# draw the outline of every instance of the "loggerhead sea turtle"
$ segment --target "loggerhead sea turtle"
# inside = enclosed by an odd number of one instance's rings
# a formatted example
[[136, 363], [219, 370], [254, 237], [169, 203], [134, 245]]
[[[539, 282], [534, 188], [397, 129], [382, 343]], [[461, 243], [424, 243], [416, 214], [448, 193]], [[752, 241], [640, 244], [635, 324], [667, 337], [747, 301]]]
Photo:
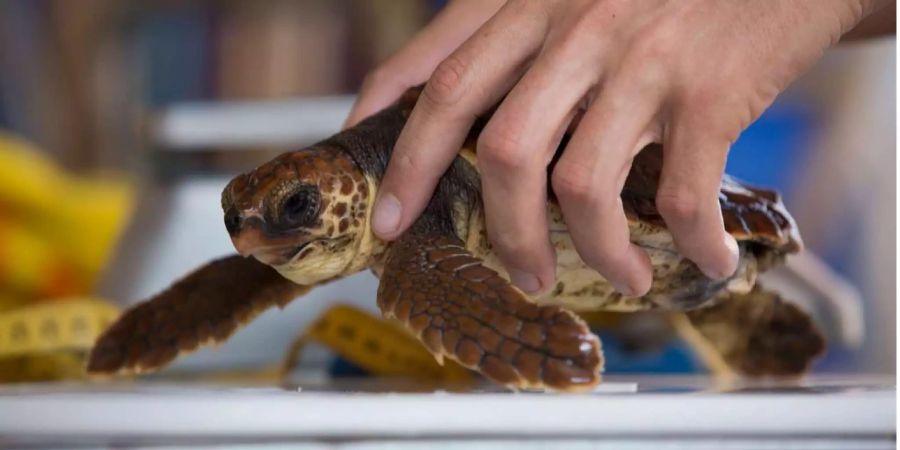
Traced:
[[486, 117], [475, 126], [459, 155], [444, 175], [424, 213], [399, 240], [386, 244], [370, 232], [372, 203], [395, 142], [421, 90], [408, 90], [395, 104], [352, 127], [306, 149], [286, 153], [229, 182], [222, 195], [225, 226], [239, 254], [208, 263], [149, 300], [130, 309], [99, 338], [88, 360], [89, 373], [135, 373], [155, 370], [203, 344], [222, 341], [262, 311], [275, 305], [280, 307], [314, 287], [369, 268], [381, 279], [376, 301], [384, 316], [399, 320], [440, 360], [447, 356], [507, 387], [572, 391], [588, 389], [599, 382], [603, 364], [600, 342], [575, 311], [685, 311], [693, 332], [735, 372], [752, 375], [795, 375], [803, 373], [825, 343], [807, 314], [756, 284], [757, 273], [783, 261], [784, 256], [803, 248], [796, 226], [775, 192], [747, 187], [725, 176], [719, 198], [726, 228], [739, 242], [741, 261], [737, 273], [726, 280], [712, 281], [678, 253], [654, 203], [662, 156], [659, 145], [648, 146], [636, 157], [622, 194], [633, 242], [645, 249], [652, 260], [654, 277], [651, 292], [641, 297], [623, 297], [601, 276], [584, 265], [575, 250], [551, 191], [548, 203], [551, 237], [558, 255], [557, 284], [546, 293], [531, 298], [510, 284], [486, 237], [474, 143]]

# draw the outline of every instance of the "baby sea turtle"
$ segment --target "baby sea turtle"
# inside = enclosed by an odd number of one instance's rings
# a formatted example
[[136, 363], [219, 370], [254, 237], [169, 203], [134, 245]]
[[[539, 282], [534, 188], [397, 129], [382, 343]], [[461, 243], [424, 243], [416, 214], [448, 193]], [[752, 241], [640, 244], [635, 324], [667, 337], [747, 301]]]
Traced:
[[283, 305], [314, 287], [369, 268], [381, 279], [376, 301], [383, 314], [404, 324], [441, 362], [447, 356], [505, 386], [521, 389], [585, 390], [598, 383], [604, 365], [600, 344], [576, 311], [684, 311], [695, 338], [738, 373], [753, 375], [795, 375], [803, 373], [825, 345], [808, 314], [755, 284], [757, 275], [803, 247], [795, 224], [775, 192], [748, 187], [726, 176], [721, 185], [720, 201], [726, 229], [739, 241], [741, 260], [738, 271], [727, 280], [711, 280], [678, 253], [654, 203], [663, 155], [658, 145], [649, 146], [636, 157], [622, 194], [633, 242], [643, 248], [652, 260], [654, 279], [650, 292], [642, 297], [622, 297], [602, 276], [584, 265], [575, 250], [551, 191], [548, 203], [551, 238], [558, 254], [557, 283], [550, 291], [532, 298], [510, 284], [486, 237], [474, 143], [484, 120], [474, 127], [459, 155], [444, 175], [424, 213], [399, 240], [386, 244], [369, 231], [373, 201], [395, 142], [421, 90], [410, 90], [396, 103], [357, 125], [306, 149], [286, 153], [229, 182], [222, 195], [225, 225], [239, 254], [208, 263], [149, 300], [130, 309], [99, 338], [88, 360], [89, 373], [134, 373], [155, 370], [203, 344], [221, 342], [268, 307]]

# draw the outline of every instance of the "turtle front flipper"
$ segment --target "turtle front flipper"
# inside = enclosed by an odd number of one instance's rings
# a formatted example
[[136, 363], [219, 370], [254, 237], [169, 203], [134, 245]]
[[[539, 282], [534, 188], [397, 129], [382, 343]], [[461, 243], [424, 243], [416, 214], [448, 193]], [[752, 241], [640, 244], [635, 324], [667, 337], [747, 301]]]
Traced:
[[570, 312], [555, 306], [540, 306], [528, 301], [525, 295], [467, 251], [460, 239], [446, 235], [430, 235], [414, 229], [408, 232], [389, 249], [378, 293], [378, 304], [385, 316], [399, 320], [440, 360], [447, 356], [501, 384], [512, 388], [551, 389], [567, 391], [587, 390], [599, 382], [602, 363], [600, 343], [582, 320]]
[[160, 369], [182, 353], [190, 352], [205, 344], [225, 341], [240, 326], [247, 323], [264, 310], [276, 305], [282, 307], [295, 298], [309, 291], [311, 287], [298, 285], [286, 279], [273, 269], [251, 258], [233, 256], [211, 261], [152, 298], [129, 309], [108, 329], [100, 336], [90, 354], [87, 371], [94, 374], [117, 374], [138, 373]]
[[[712, 360], [711, 368], [720, 373], [723, 364], [737, 374], [748, 376], [797, 376], [805, 373], [814, 359], [825, 350], [825, 341], [810, 316], [796, 305], [783, 300], [780, 296], [757, 285], [751, 292], [744, 294], [731, 294], [712, 306], [685, 312], [686, 316], [695, 332], [679, 327], [680, 333], [688, 339], [708, 363]], [[690, 334], [700, 334], [691, 340]]]

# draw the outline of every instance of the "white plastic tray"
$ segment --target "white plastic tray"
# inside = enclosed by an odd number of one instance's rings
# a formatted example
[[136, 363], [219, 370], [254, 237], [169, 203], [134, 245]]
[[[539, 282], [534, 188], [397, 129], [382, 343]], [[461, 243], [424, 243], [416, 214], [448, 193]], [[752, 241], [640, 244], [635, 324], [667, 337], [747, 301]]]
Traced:
[[591, 439], [602, 438], [722, 438], [761, 437], [787, 439], [803, 437], [889, 441], [895, 434], [895, 392], [892, 386], [877, 383], [819, 382], [802, 389], [740, 390], [730, 393], [697, 391], [702, 381], [653, 382], [637, 380], [638, 392], [631, 381], [612, 380], [605, 392], [583, 395], [486, 392], [464, 393], [439, 392], [410, 394], [334, 391], [293, 391], [277, 389], [180, 384], [41, 385], [0, 388], [0, 434], [8, 442], [94, 442], [232, 440], [480, 439], [539, 438]]

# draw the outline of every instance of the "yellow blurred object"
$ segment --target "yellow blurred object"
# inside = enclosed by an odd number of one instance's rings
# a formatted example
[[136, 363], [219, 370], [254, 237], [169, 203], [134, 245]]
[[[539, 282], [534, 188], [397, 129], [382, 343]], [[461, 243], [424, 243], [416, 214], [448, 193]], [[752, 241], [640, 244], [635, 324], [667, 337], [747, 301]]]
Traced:
[[[0, 217], [0, 284], [6, 292], [18, 293], [20, 297], [25, 296], [33, 299], [50, 298], [68, 295], [86, 293], [89, 288], [89, 278], [80, 268], [76, 262], [57, 251], [53, 243], [22, 223]], [[14, 305], [7, 305], [0, 298], [0, 312]]]
[[0, 289], [0, 315], [5, 311], [26, 305], [34, 301], [33, 299], [23, 296], [7, 293]]
[[132, 185], [126, 180], [114, 177], [77, 177], [64, 173], [36, 147], [12, 135], [0, 132], [0, 382], [51, 380], [82, 377], [83, 360], [96, 338], [118, 314], [118, 309], [102, 301], [87, 298], [106, 263], [133, 210], [135, 194]]
[[63, 301], [46, 302], [12, 310], [0, 315], [0, 358], [50, 352], [61, 350], [75, 350], [84, 351], [89, 350], [98, 336], [119, 315], [119, 309], [101, 300], [82, 298], [74, 298]]
[[[71, 295], [88, 294], [109, 256], [133, 209], [134, 193], [131, 184], [124, 180], [113, 177], [80, 178], [65, 174], [36, 148], [22, 139], [0, 132], [0, 302], [7, 297], [43, 299]], [[0, 310], [4, 309], [5, 303], [0, 303]]]
[[14, 383], [79, 379], [84, 376], [84, 353], [67, 351], [61, 351], [52, 353], [22, 356], [0, 359], [0, 383]]
[[307, 342], [314, 341], [321, 343], [344, 358], [376, 376], [405, 376], [419, 379], [438, 380], [459, 383], [468, 382], [474, 380], [473, 373], [451, 360], [444, 359], [443, 364], [439, 364], [431, 353], [414, 337], [394, 322], [375, 317], [364, 311], [348, 305], [337, 305], [328, 309], [292, 344], [283, 366], [283, 375], [288, 375], [296, 366], [299, 360], [300, 353]]
[[80, 378], [83, 374], [84, 357], [89, 351], [96, 339], [119, 315], [119, 309], [101, 300], [87, 298], [66, 298], [19, 308], [0, 314], [0, 382], [32, 381], [71, 378]]

